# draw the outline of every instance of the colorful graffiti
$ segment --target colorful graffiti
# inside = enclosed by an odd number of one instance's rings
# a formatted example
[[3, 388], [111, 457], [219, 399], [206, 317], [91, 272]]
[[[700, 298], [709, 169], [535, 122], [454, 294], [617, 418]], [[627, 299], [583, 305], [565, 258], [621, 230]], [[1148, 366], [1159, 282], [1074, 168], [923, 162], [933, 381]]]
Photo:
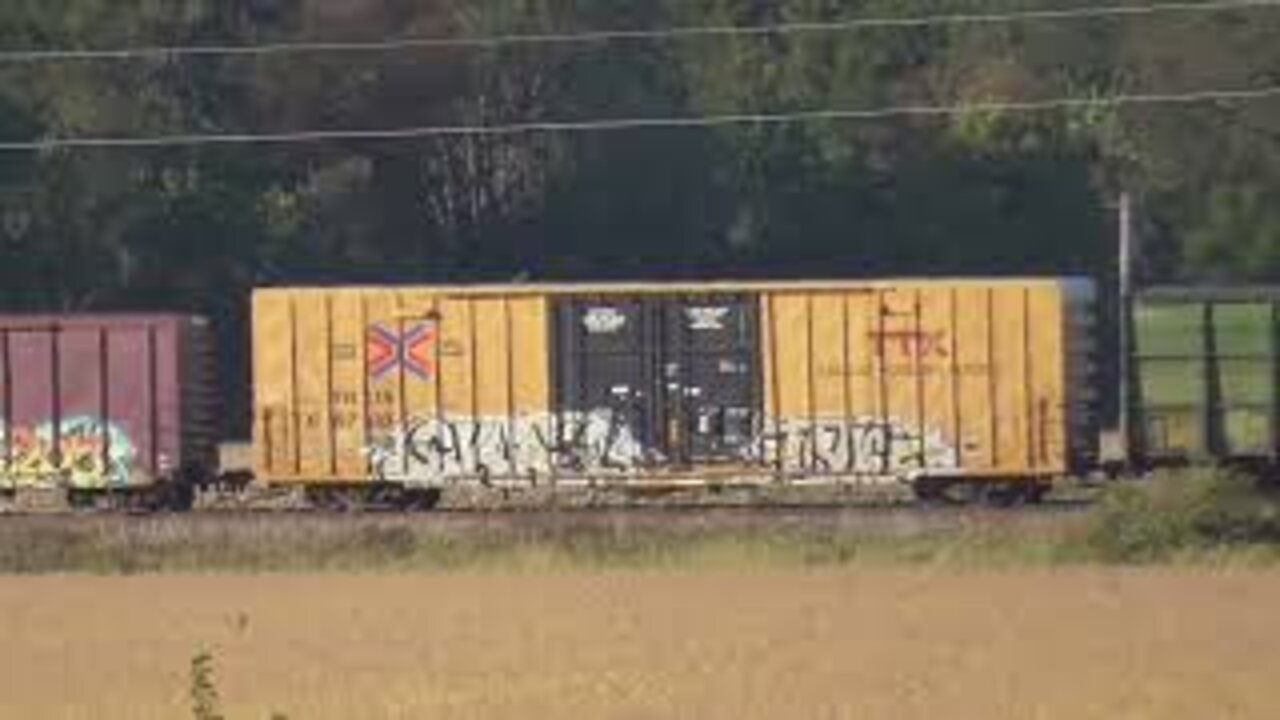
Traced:
[[384, 379], [400, 368], [424, 381], [430, 381], [435, 375], [435, 352], [438, 338], [437, 325], [433, 322], [425, 322], [406, 327], [401, 332], [379, 323], [369, 327], [366, 341], [369, 377], [376, 381]]
[[856, 417], [789, 420], [775, 422], [763, 432], [759, 443], [754, 444], [758, 458], [787, 472], [810, 473], [817, 475], [833, 474], [891, 479], [959, 469], [960, 454], [938, 429], [895, 418]]
[[502, 477], [506, 478], [547, 476], [559, 473], [577, 476], [627, 473], [658, 460], [638, 441], [623, 417], [606, 409], [588, 413], [542, 414], [515, 417], [442, 420], [432, 418], [414, 422], [401, 429], [388, 432], [366, 449], [376, 480], [431, 485], [445, 484], [465, 479]]
[[57, 432], [51, 420], [32, 427], [0, 427], [0, 482], [13, 487], [30, 488], [50, 488], [68, 485], [79, 488], [98, 488], [126, 486], [130, 484], [133, 473], [136, 449], [126, 433], [115, 425], [87, 415], [62, 419]]

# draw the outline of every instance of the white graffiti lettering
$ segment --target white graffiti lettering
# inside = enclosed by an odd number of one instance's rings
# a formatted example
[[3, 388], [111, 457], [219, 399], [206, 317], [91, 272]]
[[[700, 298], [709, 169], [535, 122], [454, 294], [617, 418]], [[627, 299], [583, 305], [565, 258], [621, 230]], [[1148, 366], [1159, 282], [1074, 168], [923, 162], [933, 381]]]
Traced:
[[[414, 485], [439, 486], [474, 481], [526, 479], [533, 482], [549, 476], [580, 478], [634, 475], [667, 462], [657, 450], [642, 443], [622, 413], [602, 409], [587, 413], [545, 414], [486, 418], [424, 419], [385, 433], [365, 449], [376, 480]], [[733, 423], [714, 423], [702, 416], [689, 428], [712, 447], [719, 447], [724, 459], [789, 475], [876, 478], [887, 482], [960, 469], [960, 454], [939, 429], [900, 419], [875, 417], [794, 419], [758, 424], [750, 416]]]
[[580, 476], [630, 473], [659, 460], [644, 448], [621, 415], [607, 410], [583, 413], [523, 415], [514, 418], [424, 419], [387, 433], [366, 449], [374, 477], [381, 481], [421, 485], [442, 485], [473, 479], [536, 477], [558, 474]]
[[894, 418], [859, 417], [850, 419], [828, 418], [786, 420], [770, 423], [754, 447], [757, 457], [787, 472], [805, 472], [821, 475], [831, 474], [861, 476], [908, 477], [958, 469], [960, 462], [959, 453], [938, 429]]

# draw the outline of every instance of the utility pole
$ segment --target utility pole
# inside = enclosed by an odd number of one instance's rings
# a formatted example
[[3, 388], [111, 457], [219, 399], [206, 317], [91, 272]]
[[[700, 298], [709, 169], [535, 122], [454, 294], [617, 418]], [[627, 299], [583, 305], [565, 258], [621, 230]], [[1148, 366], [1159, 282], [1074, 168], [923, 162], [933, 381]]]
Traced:
[[1121, 192], [1118, 205], [1118, 349], [1119, 362], [1118, 371], [1119, 421], [1123, 456], [1126, 465], [1132, 460], [1131, 376], [1132, 345], [1131, 331], [1133, 243], [1132, 200], [1129, 192]]

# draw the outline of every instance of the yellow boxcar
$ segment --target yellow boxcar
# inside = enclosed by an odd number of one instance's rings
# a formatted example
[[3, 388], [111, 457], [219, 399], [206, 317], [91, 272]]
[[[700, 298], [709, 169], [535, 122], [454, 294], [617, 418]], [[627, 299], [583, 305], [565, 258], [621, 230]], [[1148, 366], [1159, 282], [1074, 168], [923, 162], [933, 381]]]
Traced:
[[381, 484], [432, 489], [456, 485], [631, 484], [898, 482], [970, 479], [1044, 480], [1088, 461], [1095, 445], [1089, 403], [1093, 289], [1089, 281], [1066, 279], [966, 279], [839, 282], [378, 287], [260, 289], [253, 298], [256, 475], [269, 483], [322, 485]]

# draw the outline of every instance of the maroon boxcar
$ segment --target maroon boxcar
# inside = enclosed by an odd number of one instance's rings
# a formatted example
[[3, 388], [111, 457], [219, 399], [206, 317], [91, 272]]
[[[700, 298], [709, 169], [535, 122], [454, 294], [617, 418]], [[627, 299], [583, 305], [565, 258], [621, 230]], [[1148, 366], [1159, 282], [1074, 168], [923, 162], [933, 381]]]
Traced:
[[72, 495], [154, 495], [163, 490], [166, 497], [189, 497], [188, 488], [215, 475], [217, 462], [216, 371], [210, 328], [203, 318], [179, 315], [0, 315], [0, 491], [35, 490], [66, 490]]

